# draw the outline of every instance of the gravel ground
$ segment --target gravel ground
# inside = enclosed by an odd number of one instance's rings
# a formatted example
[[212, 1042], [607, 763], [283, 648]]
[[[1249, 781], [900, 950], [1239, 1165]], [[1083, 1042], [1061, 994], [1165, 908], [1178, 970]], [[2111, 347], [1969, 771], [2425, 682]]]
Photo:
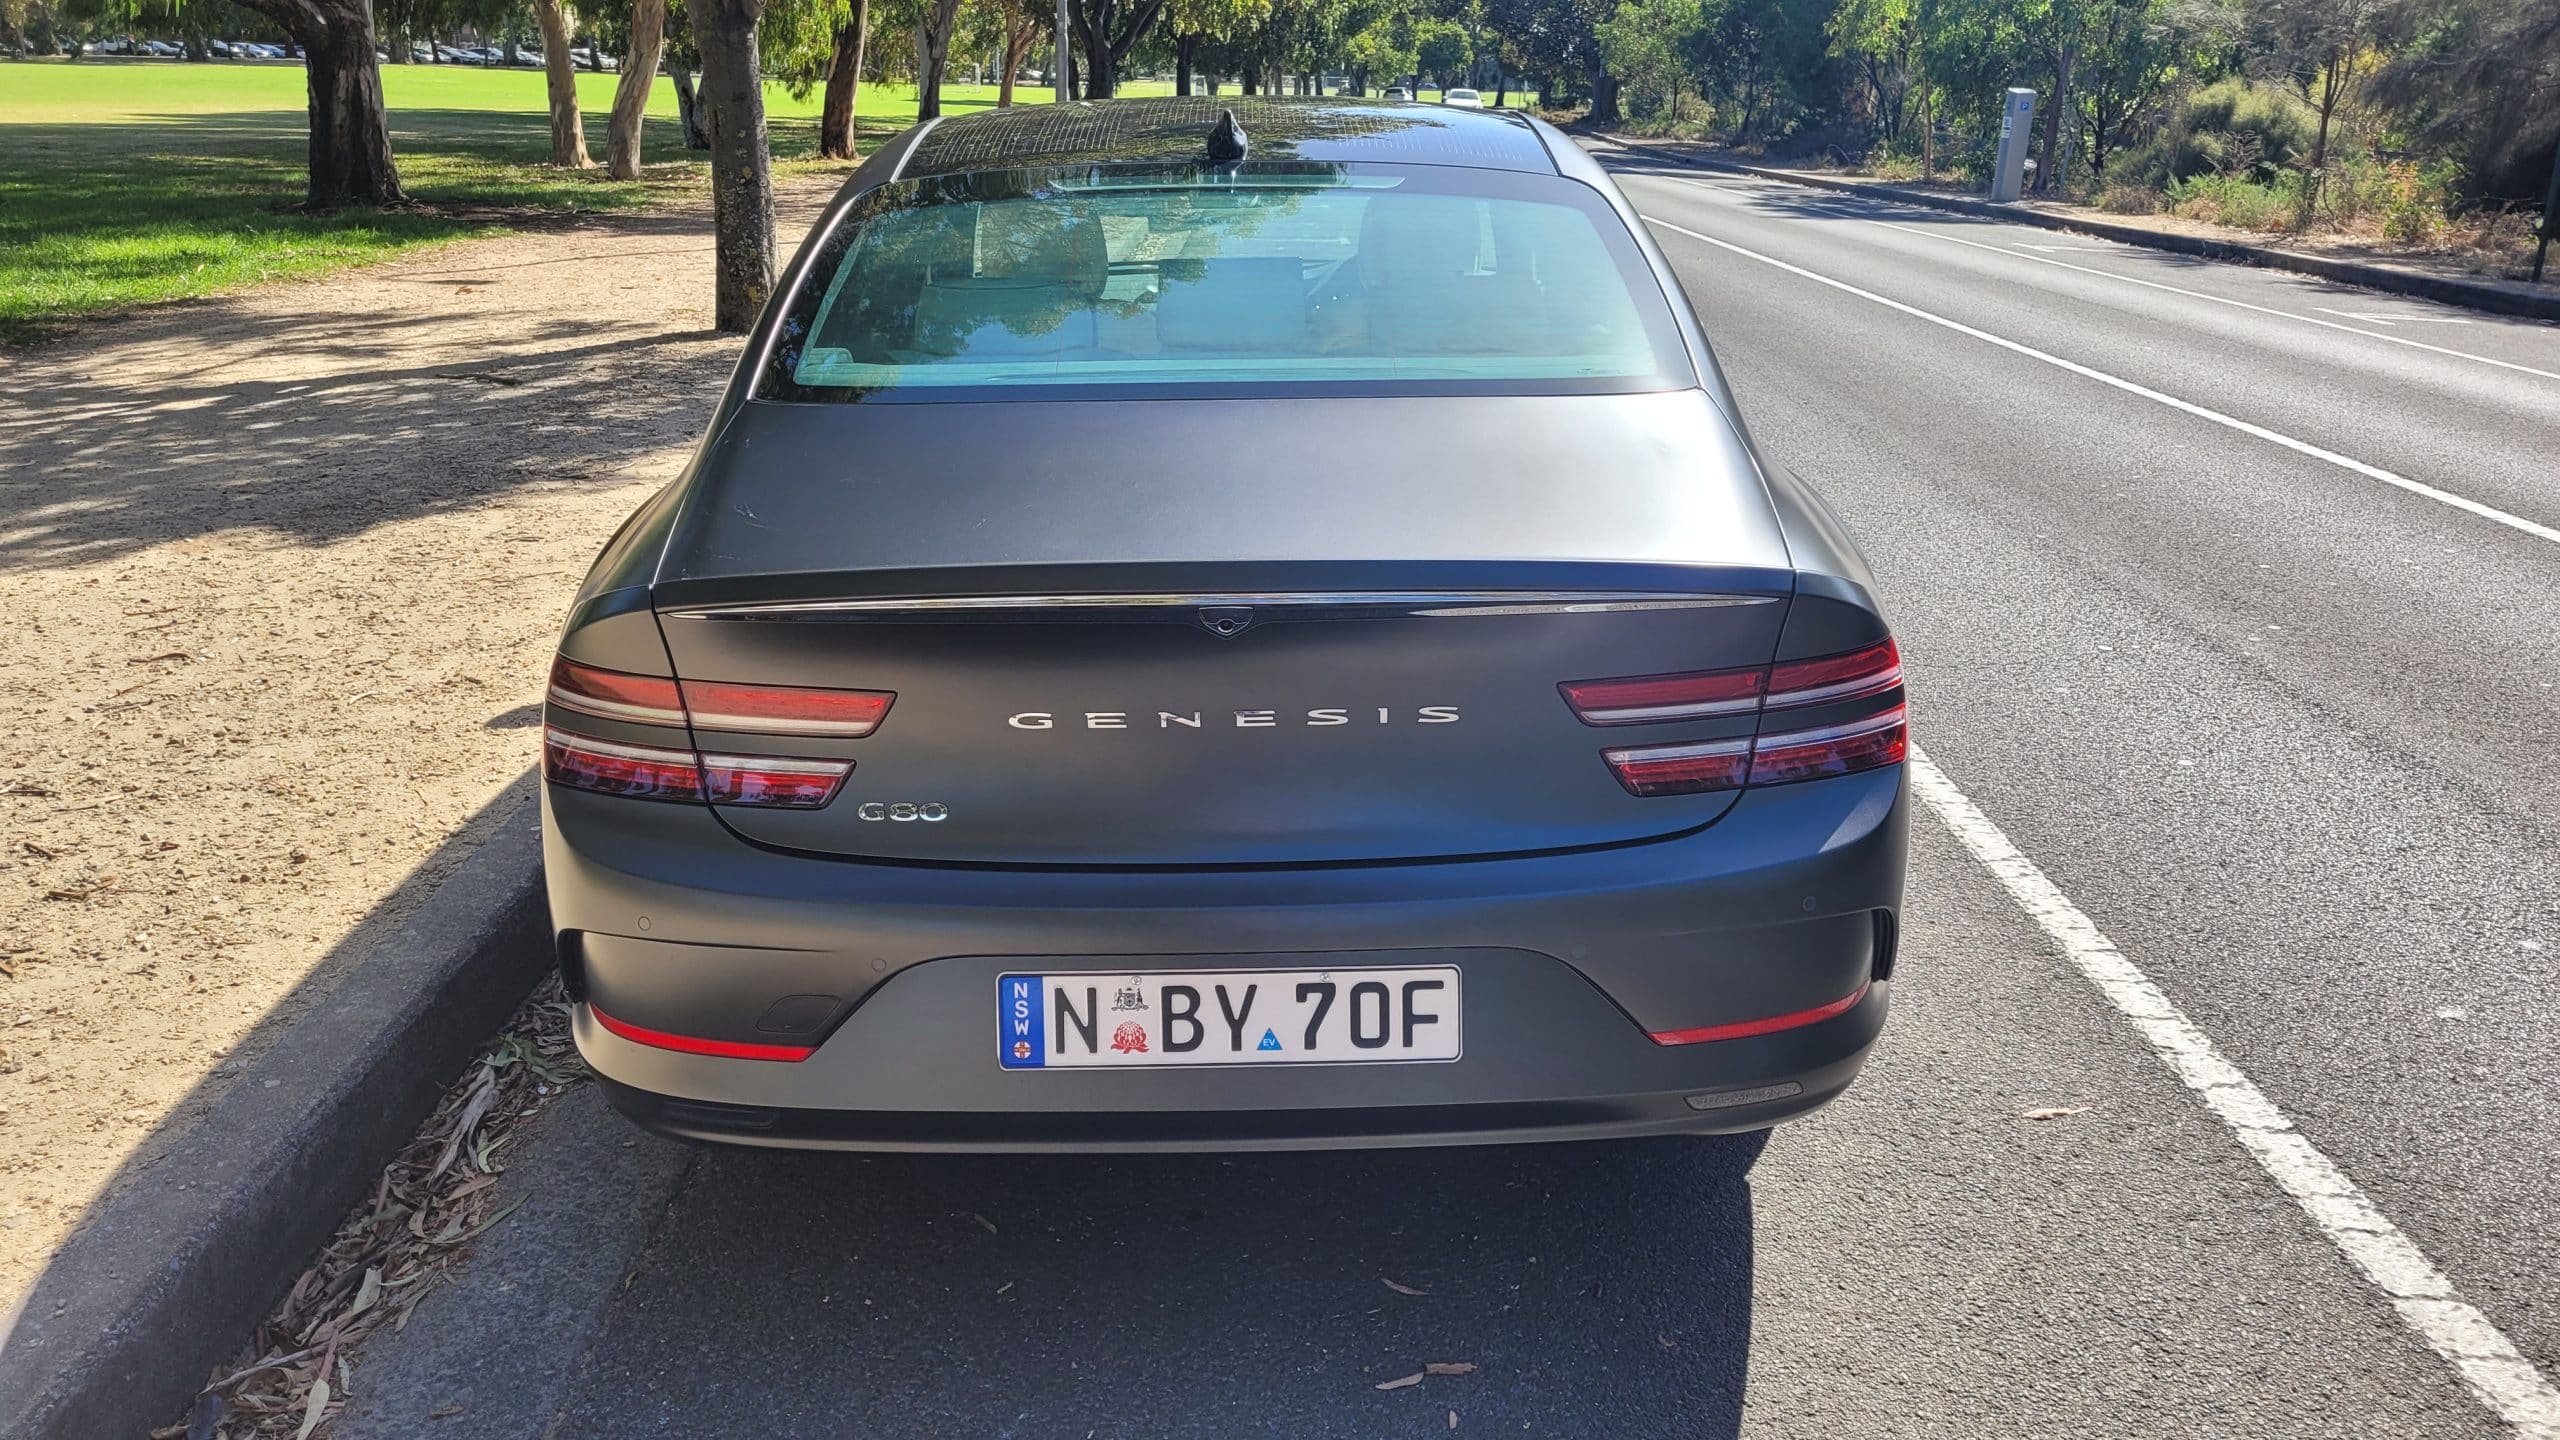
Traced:
[[[328, 988], [332, 959], [360, 929], [396, 920], [470, 849], [473, 819], [529, 774], [544, 664], [562, 612], [591, 556], [621, 517], [679, 466], [736, 352], [711, 330], [708, 217], [662, 213], [586, 220], [572, 228], [457, 246], [392, 265], [104, 322], [71, 341], [0, 357], [0, 712], [0, 1315], [108, 1184], [151, 1183], [155, 1148], [218, 1095], [247, 1053]], [[832, 185], [823, 178], [785, 191], [784, 234], [795, 241]]]

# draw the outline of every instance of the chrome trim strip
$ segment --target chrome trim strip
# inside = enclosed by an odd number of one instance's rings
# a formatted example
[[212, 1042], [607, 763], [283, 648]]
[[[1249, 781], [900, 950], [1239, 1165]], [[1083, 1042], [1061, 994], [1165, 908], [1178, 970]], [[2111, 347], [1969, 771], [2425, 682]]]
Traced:
[[1823, 744], [1908, 727], [1908, 704], [1897, 704], [1885, 711], [1854, 721], [1823, 728], [1759, 734], [1754, 741], [1755, 750], [1788, 749], [1810, 744]]
[[1607, 613], [1708, 608], [1773, 603], [1776, 597], [1667, 592], [1434, 591], [1430, 592], [1290, 592], [1247, 594], [1154, 593], [958, 596], [670, 607], [668, 615], [721, 619], [751, 619], [805, 615], [848, 615], [942, 614], [1018, 610], [1151, 610], [1231, 606], [1276, 609], [1366, 606], [1402, 608], [1417, 616], [1450, 616]]
[[700, 757], [706, 770], [749, 770], [762, 772], [842, 778], [854, 768], [855, 762], [848, 760], [821, 760], [780, 757], [706, 753]]
[[1856, 698], [1885, 692], [1904, 685], [1903, 667], [1897, 662], [1890, 670], [1851, 678], [1826, 685], [1774, 693], [1767, 697], [1767, 709], [1774, 710], [1800, 708], [1823, 702]]
[[1606, 749], [1601, 753], [1613, 765], [1691, 759], [1741, 754], [1752, 750], [1754, 737], [1744, 736], [1728, 740]]
[[564, 709], [597, 717], [632, 723], [680, 727], [686, 723], [683, 711], [628, 702], [616, 701], [578, 694], [553, 683], [548, 689], [546, 697], [549, 702]]
[[876, 720], [853, 721], [812, 718], [789, 718], [697, 711], [692, 713], [691, 720], [695, 731], [849, 739], [862, 738], [874, 732], [880, 722]]
[[1582, 710], [1578, 714], [1587, 724], [1607, 726], [1657, 722], [1669, 720], [1745, 714], [1755, 711], [1760, 707], [1760, 697], [1755, 695], [1744, 699]]
[[697, 767], [697, 754], [689, 749], [680, 751], [627, 744], [584, 735], [555, 726], [546, 726], [545, 741], [549, 744], [558, 744], [568, 749], [622, 759], [659, 764], [681, 764], [689, 768]]

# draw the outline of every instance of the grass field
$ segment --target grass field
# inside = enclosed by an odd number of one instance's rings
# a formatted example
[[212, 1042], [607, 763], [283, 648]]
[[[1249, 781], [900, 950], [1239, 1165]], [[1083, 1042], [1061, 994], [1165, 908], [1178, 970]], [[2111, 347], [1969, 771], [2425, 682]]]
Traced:
[[[307, 138], [303, 73], [298, 64], [88, 59], [0, 62], [0, 342], [34, 339], [81, 315], [368, 262], [415, 247], [534, 221], [558, 212], [622, 208], [682, 197], [703, 187], [707, 162], [681, 149], [671, 82], [657, 79], [646, 140], [647, 177], [630, 184], [549, 168], [544, 76], [538, 71], [392, 64], [382, 68], [394, 151], [417, 210], [300, 214]], [[768, 94], [774, 152], [786, 171], [840, 166], [814, 159], [817, 93], [799, 99], [776, 86]], [[912, 123], [916, 109], [912, 87], [867, 86], [860, 102], [863, 150]], [[603, 121], [617, 76], [579, 75], [590, 150], [603, 156]], [[995, 87], [945, 86], [946, 112], [993, 106]], [[1043, 101], [1047, 92], [1023, 86], [1017, 99]]]

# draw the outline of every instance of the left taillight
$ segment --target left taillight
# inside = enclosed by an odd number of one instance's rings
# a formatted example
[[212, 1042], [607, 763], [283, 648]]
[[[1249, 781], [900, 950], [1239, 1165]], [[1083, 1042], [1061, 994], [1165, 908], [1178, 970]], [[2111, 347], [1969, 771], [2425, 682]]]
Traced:
[[[1902, 763], [1909, 750], [1902, 660], [1890, 637], [1861, 649], [1755, 669], [1573, 682], [1561, 687], [1567, 701], [1587, 724], [1611, 726], [1714, 717], [1753, 710], [1762, 717], [1757, 735], [1604, 749], [1603, 758], [1630, 794], [1651, 797], [1737, 790], [1854, 773]], [[1781, 714], [1794, 724], [1772, 730], [1770, 717]]]
[[[702, 754], [694, 748], [688, 723], [688, 704], [696, 687], [676, 681], [589, 666], [557, 656], [547, 694], [556, 715], [545, 727], [544, 772], [547, 780], [570, 788], [627, 798], [769, 808], [819, 808], [832, 800], [855, 765], [848, 759], [740, 754]], [[871, 692], [815, 691], [735, 685], [705, 687], [718, 695], [720, 728], [845, 738], [868, 734], [886, 712], [888, 696]], [[576, 727], [580, 716], [640, 729], [648, 740], [590, 734]], [[707, 724], [715, 717], [697, 712], [695, 722]]]

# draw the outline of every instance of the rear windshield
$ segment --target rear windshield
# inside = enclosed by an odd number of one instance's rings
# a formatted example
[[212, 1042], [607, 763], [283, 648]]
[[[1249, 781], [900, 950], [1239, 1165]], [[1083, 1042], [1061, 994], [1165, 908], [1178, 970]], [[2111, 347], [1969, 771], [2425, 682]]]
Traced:
[[1663, 296], [1620, 219], [1591, 189], [1561, 178], [1440, 167], [1300, 166], [1220, 171], [1195, 167], [1005, 171], [893, 184], [864, 197], [825, 241], [799, 285], [760, 379], [758, 398], [799, 401], [988, 398], [987, 391], [1100, 387], [1112, 393], [1591, 393], [1683, 388], [1696, 382]]

